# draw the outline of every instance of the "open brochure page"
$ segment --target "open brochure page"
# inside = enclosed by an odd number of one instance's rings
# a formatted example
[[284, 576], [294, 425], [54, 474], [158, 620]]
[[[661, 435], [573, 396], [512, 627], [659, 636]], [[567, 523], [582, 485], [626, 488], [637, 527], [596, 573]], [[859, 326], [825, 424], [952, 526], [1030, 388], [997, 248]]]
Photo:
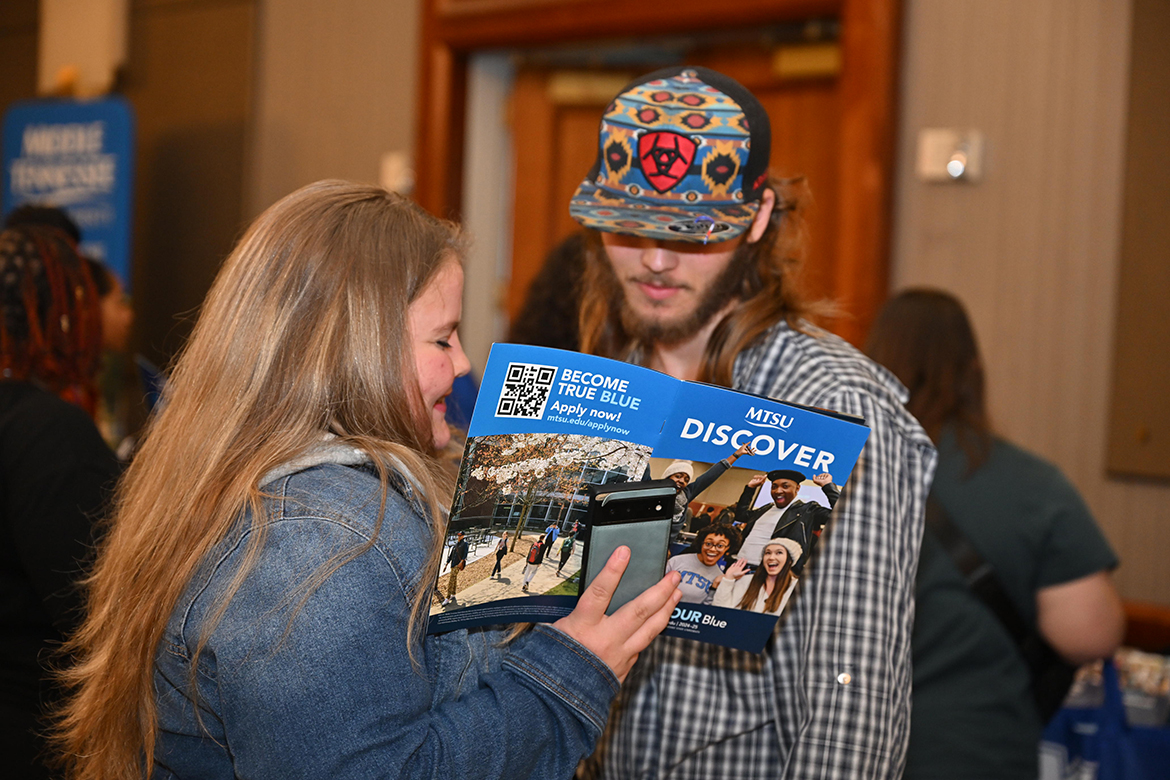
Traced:
[[493, 346], [469, 430], [447, 533], [446, 548], [429, 627], [432, 632], [519, 621], [552, 622], [569, 613], [577, 601], [589, 486], [670, 477], [676, 484], [674, 537], [666, 567], [681, 572], [684, 596], [664, 633], [758, 652], [793, 599], [799, 598], [801, 573], [816, 565], [816, 547], [869, 433], [860, 420], [814, 411], [722, 388], [681, 381], [655, 371], [612, 360], [546, 348], [501, 344]]

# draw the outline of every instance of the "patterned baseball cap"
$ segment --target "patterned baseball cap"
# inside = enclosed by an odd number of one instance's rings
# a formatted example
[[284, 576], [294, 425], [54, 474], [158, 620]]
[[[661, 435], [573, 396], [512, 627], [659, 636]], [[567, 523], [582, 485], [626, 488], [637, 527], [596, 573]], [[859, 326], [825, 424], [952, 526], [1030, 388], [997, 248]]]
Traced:
[[718, 72], [696, 66], [662, 68], [635, 81], [619, 92], [601, 119], [597, 159], [570, 201], [570, 215], [585, 227], [603, 231], [671, 241], [722, 242], [743, 235], [756, 215], [765, 187], [771, 140], [769, 117], [754, 96], [738, 82]]

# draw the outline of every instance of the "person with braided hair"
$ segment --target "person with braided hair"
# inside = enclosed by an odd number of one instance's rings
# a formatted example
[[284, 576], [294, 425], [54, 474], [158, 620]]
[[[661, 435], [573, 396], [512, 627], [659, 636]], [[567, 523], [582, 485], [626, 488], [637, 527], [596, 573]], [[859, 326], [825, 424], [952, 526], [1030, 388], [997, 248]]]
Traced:
[[62, 231], [45, 226], [27, 225], [7, 229], [0, 236], [0, 292], [3, 315], [0, 319], [0, 377], [5, 380], [32, 381], [92, 414], [96, 395], [94, 387], [102, 340], [100, 304], [95, 284], [86, 264]]
[[79, 622], [81, 601], [76, 589], [93, 536], [94, 522], [119, 471], [117, 460], [102, 439], [91, 417], [96, 399], [95, 376], [101, 345], [100, 304], [92, 278], [64, 232], [53, 227], [25, 225], [0, 232], [0, 584], [0, 749], [8, 778], [49, 777], [43, 758], [40, 717], [57, 699], [46, 659]]

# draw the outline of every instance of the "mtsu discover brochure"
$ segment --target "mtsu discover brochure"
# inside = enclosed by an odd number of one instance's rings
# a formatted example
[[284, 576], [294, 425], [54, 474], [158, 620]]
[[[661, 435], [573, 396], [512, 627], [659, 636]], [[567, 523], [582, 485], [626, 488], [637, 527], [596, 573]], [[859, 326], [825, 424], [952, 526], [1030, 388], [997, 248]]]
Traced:
[[790, 602], [800, 596], [800, 576], [817, 562], [816, 548], [870, 431], [862, 420], [671, 377], [649, 369], [609, 359], [541, 347], [499, 344], [492, 348], [468, 434], [449, 523], [443, 565], [429, 623], [432, 634], [464, 627], [524, 621], [552, 622], [572, 611], [577, 599], [582, 558], [589, 535], [585, 517], [590, 486], [670, 478], [675, 484], [674, 513], [666, 569], [680, 571], [684, 596], [664, 633], [759, 653]]

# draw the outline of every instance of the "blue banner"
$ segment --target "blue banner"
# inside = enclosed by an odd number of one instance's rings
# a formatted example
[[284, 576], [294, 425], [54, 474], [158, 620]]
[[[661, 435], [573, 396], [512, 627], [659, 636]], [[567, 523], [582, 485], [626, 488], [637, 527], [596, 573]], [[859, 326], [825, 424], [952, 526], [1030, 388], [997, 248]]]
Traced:
[[3, 126], [3, 210], [5, 215], [23, 204], [55, 206], [64, 209], [81, 229], [81, 253], [108, 264], [129, 290], [134, 156], [134, 118], [130, 104], [119, 96], [93, 101], [55, 100], [29, 101], [14, 104], [5, 114]]

